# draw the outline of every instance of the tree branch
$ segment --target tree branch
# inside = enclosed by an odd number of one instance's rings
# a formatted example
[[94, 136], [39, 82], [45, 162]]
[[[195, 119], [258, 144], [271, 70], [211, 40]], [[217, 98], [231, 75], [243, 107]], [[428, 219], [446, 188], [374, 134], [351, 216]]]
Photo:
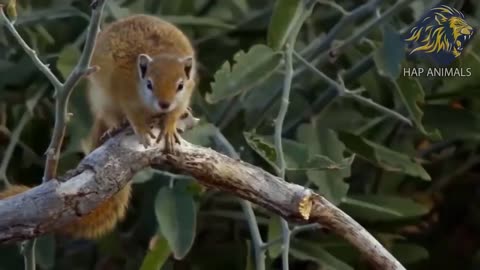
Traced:
[[0, 6], [0, 18], [7, 28], [34, 63], [37, 68], [46, 76], [54, 87], [56, 96], [55, 115], [55, 122], [51, 141], [46, 152], [46, 160], [43, 181], [47, 181], [52, 178], [56, 177], [58, 162], [62, 145], [66, 130], [67, 116], [67, 110], [70, 96], [80, 79], [92, 72], [95, 71], [95, 67], [89, 67], [95, 45], [101, 19], [106, 0], [92, 0], [91, 6], [92, 12], [88, 27], [86, 41], [79, 60], [77, 64], [64, 83], [61, 83], [48, 67], [39, 59], [35, 50], [31, 49], [23, 39], [15, 28], [13, 23], [7, 17]]
[[56, 90], [60, 89], [62, 87], [62, 83], [58, 79], [52, 72], [47, 65], [42, 62], [38, 56], [35, 50], [31, 49], [28, 45], [23, 39], [15, 28], [14, 23], [9, 20], [4, 12], [3, 8], [0, 5], [0, 17], [3, 22], [9, 31], [13, 36], [18, 43], [26, 53], [31, 59], [37, 68], [45, 75]]
[[[197, 146], [182, 140], [182, 145], [177, 147], [177, 155], [166, 155], [162, 153], [163, 145], [145, 149], [138, 142], [130, 128], [115, 136], [84, 158], [77, 168], [68, 172], [60, 179], [53, 179], [24, 193], [0, 201], [0, 242], [10, 242], [33, 238], [52, 231], [88, 213], [127, 184], [135, 173], [144, 168], [150, 166], [175, 173], [184, 173], [194, 177], [203, 185], [231, 193], [239, 197], [255, 203], [291, 221], [300, 223], [315, 222], [345, 238], [352, 244], [379, 269], [404, 269], [401, 265], [384, 247], [353, 219], [320, 196], [301, 186], [287, 182], [253, 165], [227, 157], [211, 149]], [[17, 209], [23, 209], [20, 213]]]
[[353, 99], [378, 111], [395, 118], [411, 126], [412, 126], [412, 121], [406, 117], [395, 111], [385, 107], [379, 104], [368, 98], [366, 98], [358, 94], [353, 91], [346, 88], [342, 78], [340, 76], [339, 78], [343, 83], [338, 83], [332, 79], [315, 67], [305, 59], [298, 53], [294, 52], [294, 54], [298, 60], [306, 66], [310, 70], [335, 89], [339, 93], [335, 96], [345, 97]]
[[46, 152], [47, 158], [44, 173], [43, 182], [56, 177], [58, 162], [62, 145], [66, 130], [68, 106], [70, 97], [76, 85], [77, 85], [81, 78], [96, 70], [94, 67], [90, 67], [90, 63], [95, 45], [101, 19], [106, 0], [93, 0], [91, 4], [92, 13], [88, 27], [86, 41], [79, 60], [77, 64], [67, 78], [65, 82], [59, 90], [55, 93], [57, 94], [55, 109], [55, 122], [51, 141]]

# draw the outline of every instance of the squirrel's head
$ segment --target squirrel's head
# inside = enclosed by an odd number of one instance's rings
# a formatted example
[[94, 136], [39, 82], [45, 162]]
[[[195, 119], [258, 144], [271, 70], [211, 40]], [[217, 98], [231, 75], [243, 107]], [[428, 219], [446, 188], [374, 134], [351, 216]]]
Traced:
[[188, 97], [193, 79], [194, 72], [193, 65], [193, 56], [180, 57], [169, 55], [159, 55], [152, 58], [146, 54], [140, 54], [137, 59], [137, 64], [139, 79], [138, 89], [144, 102], [154, 111], [162, 113], [168, 112], [173, 110]]

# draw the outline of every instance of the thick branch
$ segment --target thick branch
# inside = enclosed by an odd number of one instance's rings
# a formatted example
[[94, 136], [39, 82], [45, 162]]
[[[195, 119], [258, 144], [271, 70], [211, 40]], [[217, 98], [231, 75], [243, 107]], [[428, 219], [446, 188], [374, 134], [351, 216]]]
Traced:
[[[310, 213], [310, 220], [318, 223], [345, 238], [357, 248], [379, 269], [405, 269], [382, 246], [379, 242], [357, 223], [340, 210], [320, 196], [301, 186], [286, 182], [256, 166], [233, 159], [207, 148], [200, 147], [184, 141], [178, 146], [176, 155], [162, 155], [162, 147], [145, 149], [137, 141], [130, 131], [125, 131], [112, 138], [85, 158], [76, 169], [70, 171], [59, 180], [54, 179], [16, 196], [0, 201], [0, 242], [9, 242], [32, 238], [45, 233], [50, 232], [80, 216], [84, 215], [125, 186], [135, 173], [143, 168], [150, 166], [176, 173], [180, 172], [193, 176], [203, 185], [228, 192], [262, 206], [288, 220], [305, 223]], [[306, 214], [305, 210], [311, 207], [312, 211]]]
[[352, 218], [329, 202], [325, 198], [315, 194], [313, 198], [313, 205], [310, 220], [332, 230], [338, 235], [342, 236], [360, 251], [365, 258], [369, 260], [369, 261], [375, 269], [389, 270], [398, 269], [405, 269], [382, 245], [357, 222]]

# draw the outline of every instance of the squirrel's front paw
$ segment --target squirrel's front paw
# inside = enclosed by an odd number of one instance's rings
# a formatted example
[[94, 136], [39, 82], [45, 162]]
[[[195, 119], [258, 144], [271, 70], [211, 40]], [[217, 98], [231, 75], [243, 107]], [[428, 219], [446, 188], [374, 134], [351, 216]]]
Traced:
[[176, 131], [174, 132], [169, 134], [168, 132], [165, 136], [165, 145], [164, 152], [167, 153], [173, 153], [175, 144], [180, 144], [180, 141], [178, 133]]
[[164, 130], [166, 131], [162, 131], [157, 138], [157, 144], [162, 138], [164, 141], [164, 153], [174, 153], [174, 148], [175, 144], [180, 144], [180, 139], [178, 134], [176, 130], [172, 131]]

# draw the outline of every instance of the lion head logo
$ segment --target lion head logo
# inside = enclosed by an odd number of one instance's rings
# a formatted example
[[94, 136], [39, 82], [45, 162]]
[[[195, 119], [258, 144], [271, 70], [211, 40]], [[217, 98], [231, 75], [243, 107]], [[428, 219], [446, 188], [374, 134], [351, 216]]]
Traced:
[[463, 14], [456, 9], [443, 5], [431, 9], [421, 20], [421, 21], [407, 32], [405, 39], [410, 56], [417, 55], [423, 57], [429, 57], [437, 63], [443, 65], [448, 65], [461, 55], [465, 47], [472, 38], [475, 32], [473, 28], [466, 22]]

